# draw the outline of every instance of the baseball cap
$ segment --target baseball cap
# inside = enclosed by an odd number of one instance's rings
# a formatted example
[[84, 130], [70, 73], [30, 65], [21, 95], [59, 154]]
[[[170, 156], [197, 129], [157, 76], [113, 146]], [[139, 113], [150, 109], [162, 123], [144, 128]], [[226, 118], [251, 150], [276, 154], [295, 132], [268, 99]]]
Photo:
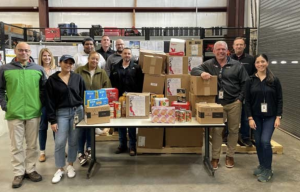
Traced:
[[70, 55], [64, 55], [60, 58], [59, 62], [65, 61], [69, 59], [71, 59], [74, 65], [75, 62], [74, 58]]

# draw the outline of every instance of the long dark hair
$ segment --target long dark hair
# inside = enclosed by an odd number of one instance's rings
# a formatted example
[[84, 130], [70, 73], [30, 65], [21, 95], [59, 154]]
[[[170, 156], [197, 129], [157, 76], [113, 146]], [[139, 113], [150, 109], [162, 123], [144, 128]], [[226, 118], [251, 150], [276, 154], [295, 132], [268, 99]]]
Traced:
[[[275, 77], [271, 70], [270, 70], [268, 66], [266, 69], [266, 81], [267, 85], [272, 85], [274, 81]], [[255, 56], [255, 61], [256, 63], [256, 59], [261, 56], [262, 57], [268, 62], [269, 61], [267, 55], [263, 53], [259, 54]]]

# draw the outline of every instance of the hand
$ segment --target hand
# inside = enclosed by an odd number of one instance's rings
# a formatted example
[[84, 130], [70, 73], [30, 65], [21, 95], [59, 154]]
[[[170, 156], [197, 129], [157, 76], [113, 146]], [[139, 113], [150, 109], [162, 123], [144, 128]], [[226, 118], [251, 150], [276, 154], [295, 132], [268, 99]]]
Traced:
[[250, 128], [256, 130], [256, 125], [254, 120], [252, 118], [250, 121], [249, 119], [249, 124]]
[[240, 103], [242, 102], [238, 99], [237, 102]]
[[209, 73], [205, 72], [201, 73], [202, 80], [203, 79], [210, 79], [211, 77], [211, 75]]
[[53, 124], [52, 123], [51, 128], [53, 132], [57, 132], [58, 131], [58, 127], [57, 124]]
[[278, 128], [280, 125], [280, 118], [276, 118], [274, 125], [275, 128]]

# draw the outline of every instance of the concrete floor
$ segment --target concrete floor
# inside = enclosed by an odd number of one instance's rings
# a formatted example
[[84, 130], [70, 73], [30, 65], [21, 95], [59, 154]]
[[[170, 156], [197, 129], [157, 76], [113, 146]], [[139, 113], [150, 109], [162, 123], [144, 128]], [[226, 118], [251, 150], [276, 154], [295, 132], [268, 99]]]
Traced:
[[182, 154], [178, 155], [143, 155], [131, 157], [127, 154], [116, 155], [114, 152], [119, 142], [97, 142], [97, 153], [98, 161], [102, 163], [98, 165], [91, 178], [87, 181], [86, 176], [87, 166], [81, 168], [77, 161], [75, 167], [77, 171], [77, 176], [72, 179], [66, 177], [59, 183], [54, 185], [51, 182], [52, 177], [56, 170], [54, 163], [53, 151], [54, 146], [52, 137], [48, 137], [47, 150], [47, 161], [43, 163], [37, 163], [37, 170], [43, 177], [43, 181], [34, 183], [29, 180], [24, 180], [22, 188], [16, 189], [12, 189], [11, 184], [13, 177], [12, 168], [10, 162], [10, 141], [7, 133], [0, 137], [0, 152], [1, 156], [0, 167], [0, 192], [21, 191], [27, 192], [56, 191], [65, 192], [84, 191], [95, 192], [93, 191], [118, 192], [165, 192], [169, 191], [176, 192], [210, 191], [223, 192], [253, 192], [264, 191], [281, 192], [298, 191], [300, 186], [300, 141], [278, 130], [274, 134], [273, 139], [284, 146], [284, 155], [274, 155], [273, 160], [274, 178], [268, 183], [259, 183], [252, 174], [253, 168], [257, 167], [257, 156], [254, 154], [237, 154], [235, 159], [236, 163], [234, 169], [229, 169], [224, 166], [224, 162], [225, 154], [221, 158], [221, 164], [214, 177], [208, 175], [202, 163], [202, 156], [192, 154], [186, 155]]

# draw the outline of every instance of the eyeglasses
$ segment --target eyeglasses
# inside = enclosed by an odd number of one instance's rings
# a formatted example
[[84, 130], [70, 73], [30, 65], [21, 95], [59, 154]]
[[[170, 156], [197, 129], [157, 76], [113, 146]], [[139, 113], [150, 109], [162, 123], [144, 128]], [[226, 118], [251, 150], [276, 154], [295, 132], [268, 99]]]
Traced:
[[125, 44], [116, 44], [116, 46], [123, 46]]
[[26, 52], [27, 53], [31, 51], [32, 50], [26, 49], [18, 49], [18, 52]]

